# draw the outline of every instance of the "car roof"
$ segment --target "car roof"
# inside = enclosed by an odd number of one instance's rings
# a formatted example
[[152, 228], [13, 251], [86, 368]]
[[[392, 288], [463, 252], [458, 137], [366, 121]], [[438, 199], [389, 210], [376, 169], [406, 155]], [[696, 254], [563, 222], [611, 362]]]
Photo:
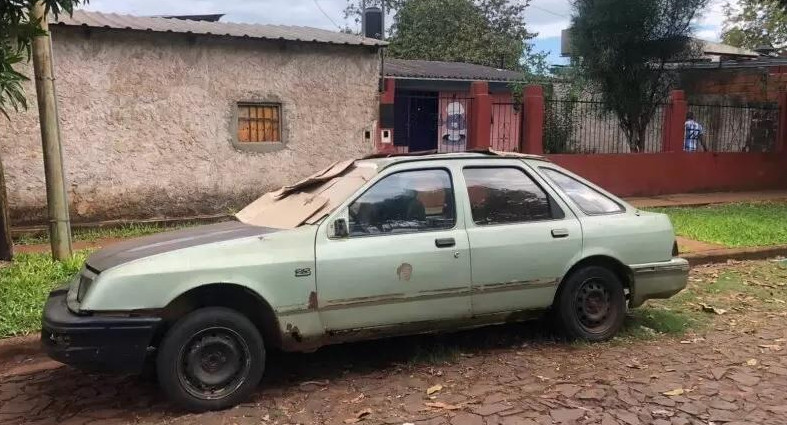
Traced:
[[396, 164], [408, 162], [436, 160], [458, 160], [481, 159], [528, 159], [549, 162], [547, 158], [539, 155], [525, 154], [514, 152], [505, 152], [489, 149], [484, 150], [461, 152], [438, 152], [432, 151], [396, 154], [373, 154], [365, 157], [358, 160], [358, 162], [373, 165], [379, 171]]

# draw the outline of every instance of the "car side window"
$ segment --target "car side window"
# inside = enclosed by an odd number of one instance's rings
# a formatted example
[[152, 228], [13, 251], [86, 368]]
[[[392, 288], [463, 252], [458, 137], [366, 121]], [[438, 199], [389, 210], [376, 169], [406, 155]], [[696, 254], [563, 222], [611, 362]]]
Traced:
[[454, 228], [456, 220], [454, 194], [449, 172], [444, 169], [430, 169], [400, 172], [390, 175], [377, 182], [348, 207], [350, 237], [383, 234], [395, 234], [446, 229]]
[[557, 206], [553, 205], [548, 195], [523, 170], [513, 167], [487, 167], [485, 168], [465, 168], [463, 172], [467, 187], [473, 220], [477, 225], [487, 225], [539, 221], [563, 218], [563, 213]]
[[622, 206], [605, 195], [577, 180], [552, 168], [541, 167], [540, 169], [543, 174], [556, 185], [585, 213], [591, 215], [618, 213], [624, 210]]

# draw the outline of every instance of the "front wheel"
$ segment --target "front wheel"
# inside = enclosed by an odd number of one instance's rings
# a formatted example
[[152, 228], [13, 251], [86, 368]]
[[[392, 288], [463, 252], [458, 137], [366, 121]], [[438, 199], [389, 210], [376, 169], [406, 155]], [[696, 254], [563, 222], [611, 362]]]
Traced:
[[572, 273], [564, 283], [557, 300], [556, 312], [563, 331], [571, 339], [578, 339], [590, 341], [602, 341], [613, 337], [622, 327], [625, 316], [626, 306], [625, 295], [622, 283], [615, 273], [606, 268], [598, 266], [587, 266]]
[[196, 310], [181, 318], [166, 334], [159, 348], [156, 365], [159, 382], [165, 393], [176, 403], [188, 410], [194, 411], [217, 410], [233, 406], [246, 399], [259, 383], [264, 370], [265, 350], [262, 338], [253, 323], [245, 316], [231, 309], [220, 307], [210, 307]]

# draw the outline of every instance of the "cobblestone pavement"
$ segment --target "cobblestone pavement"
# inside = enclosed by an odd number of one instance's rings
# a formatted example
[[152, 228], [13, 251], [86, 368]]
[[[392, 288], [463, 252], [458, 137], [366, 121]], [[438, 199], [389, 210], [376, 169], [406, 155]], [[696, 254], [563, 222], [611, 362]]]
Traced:
[[[707, 424], [787, 424], [787, 355], [787, 320], [782, 309], [741, 309], [718, 316], [704, 332], [674, 338], [660, 335], [654, 339], [593, 344], [574, 344], [553, 341], [542, 333], [543, 323], [503, 326], [438, 336], [423, 336], [330, 347], [311, 354], [276, 354], [271, 356], [268, 374], [251, 402], [225, 411], [195, 415], [184, 413], [167, 403], [155, 385], [136, 377], [88, 374], [37, 357], [0, 365], [0, 424], [172, 423], [177, 424], [326, 424], [360, 423], [481, 425], [486, 424], [524, 425], [547, 424], [658, 425]], [[447, 345], [453, 348], [443, 353], [435, 348]]]

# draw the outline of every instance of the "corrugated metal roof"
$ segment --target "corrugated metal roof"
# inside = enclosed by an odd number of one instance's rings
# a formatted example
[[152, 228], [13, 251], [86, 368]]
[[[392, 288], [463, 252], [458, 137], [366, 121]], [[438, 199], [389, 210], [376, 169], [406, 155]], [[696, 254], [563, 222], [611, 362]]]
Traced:
[[246, 38], [321, 43], [340, 45], [381, 46], [386, 45], [384, 41], [354, 35], [309, 27], [221, 22], [196, 21], [161, 17], [146, 17], [76, 10], [70, 18], [67, 14], [61, 14], [57, 21], [50, 17], [51, 25], [78, 26], [146, 31], [166, 33], [174, 33], [197, 34]]
[[480, 65], [466, 63], [419, 60], [385, 59], [384, 72], [386, 76], [397, 78], [430, 79], [457, 80], [468, 80], [501, 81], [505, 82], [521, 80], [525, 75], [515, 71], [499, 69]]

